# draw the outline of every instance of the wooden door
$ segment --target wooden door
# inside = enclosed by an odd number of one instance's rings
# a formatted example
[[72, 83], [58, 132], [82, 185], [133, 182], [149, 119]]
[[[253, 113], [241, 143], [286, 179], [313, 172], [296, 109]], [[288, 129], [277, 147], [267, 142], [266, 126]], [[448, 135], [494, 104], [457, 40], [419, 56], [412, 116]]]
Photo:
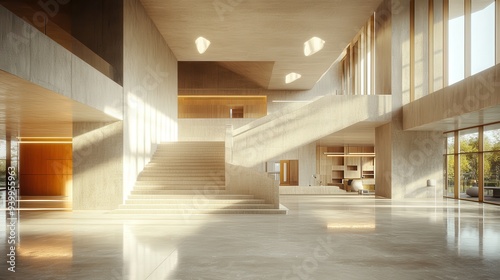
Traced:
[[292, 186], [298, 186], [299, 184], [299, 175], [298, 160], [290, 160], [289, 178], [291, 187]]
[[298, 186], [299, 181], [299, 177], [298, 160], [281, 160], [280, 163], [280, 185], [283, 186]]

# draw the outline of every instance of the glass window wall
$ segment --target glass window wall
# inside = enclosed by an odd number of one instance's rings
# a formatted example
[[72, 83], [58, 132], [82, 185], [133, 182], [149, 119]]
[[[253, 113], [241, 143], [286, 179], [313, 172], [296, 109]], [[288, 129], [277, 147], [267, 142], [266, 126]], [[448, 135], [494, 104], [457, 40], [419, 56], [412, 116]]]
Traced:
[[[467, 200], [491, 203], [500, 205], [500, 123], [496, 123], [479, 127], [458, 131], [458, 140], [455, 136], [457, 132], [447, 132], [445, 135], [445, 141], [446, 153], [444, 157], [445, 179], [444, 196], [450, 198], [457, 198]], [[458, 145], [459, 149], [455, 149]]]

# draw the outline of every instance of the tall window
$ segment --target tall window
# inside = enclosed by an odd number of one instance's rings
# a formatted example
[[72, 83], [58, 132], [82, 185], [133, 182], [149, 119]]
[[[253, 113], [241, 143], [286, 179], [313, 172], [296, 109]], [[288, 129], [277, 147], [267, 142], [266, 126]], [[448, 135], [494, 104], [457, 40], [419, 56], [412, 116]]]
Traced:
[[354, 38], [350, 44], [346, 47], [345, 56], [340, 61], [342, 68], [342, 94], [349, 95], [365, 95], [374, 94], [374, 61], [375, 63], [374, 50], [375, 45], [374, 42], [375, 37], [374, 28], [374, 15], [370, 19]]
[[471, 3], [471, 74], [473, 75], [495, 65], [495, 0], [473, 0]]
[[411, 86], [411, 101], [416, 100], [426, 95], [463, 80], [495, 65], [496, 61], [497, 40], [498, 27], [497, 4], [500, 0], [430, 0], [426, 1], [410, 0], [410, 28], [412, 48], [410, 52], [412, 73], [410, 82]]
[[465, 78], [465, 23], [464, 0], [449, 0], [448, 29], [448, 84], [451, 85]]
[[436, 91], [442, 89], [444, 85], [444, 26], [444, 6], [443, 0], [433, 0], [432, 12], [433, 16], [429, 30], [432, 34], [429, 54], [432, 62], [430, 66], [432, 71], [429, 72], [432, 73], [429, 88], [430, 92]]

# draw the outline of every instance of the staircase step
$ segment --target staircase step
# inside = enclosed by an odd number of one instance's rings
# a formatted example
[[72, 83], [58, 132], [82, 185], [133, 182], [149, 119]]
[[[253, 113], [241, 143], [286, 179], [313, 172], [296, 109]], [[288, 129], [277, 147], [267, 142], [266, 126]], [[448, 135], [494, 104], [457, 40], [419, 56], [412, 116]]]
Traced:
[[136, 185], [133, 190], [140, 191], [146, 191], [167, 190], [165, 191], [172, 190], [201, 190], [199, 191], [208, 190], [225, 190], [225, 186], [209, 185]]
[[165, 195], [135, 194], [129, 195], [128, 199], [132, 201], [135, 200], [147, 200], [164, 199], [169, 200], [173, 199], [184, 200], [202, 200], [206, 199], [211, 200], [218, 200], [216, 199], [224, 200], [228, 199], [233, 200], [253, 200], [255, 196], [251, 195], [244, 195], [222, 194], [207, 194], [201, 193], [199, 194], [181, 194], [175, 195], [169, 194]]
[[141, 210], [146, 209], [169, 210], [174, 209], [201, 210], [224, 209], [272, 209], [273, 205], [269, 204], [229, 204], [231, 203], [223, 204], [203, 204], [190, 203], [186, 204], [123, 204], [119, 206], [119, 209], [139, 209]]
[[159, 215], [165, 215], [200, 214], [285, 214], [288, 212], [283, 209], [118, 209], [112, 211], [111, 214], [136, 214]]
[[192, 203], [201, 204], [237, 204], [241, 205], [256, 204], [265, 204], [265, 201], [262, 199], [231, 199], [224, 196], [220, 196], [219, 198], [209, 198], [202, 196], [198, 196], [190, 198], [170, 198], [160, 199], [156, 198], [145, 199], [141, 198], [131, 198], [126, 201], [126, 204], [172, 204], [194, 204]]
[[150, 162], [177, 162], [182, 163], [189, 162], [210, 163], [219, 163], [224, 164], [225, 162], [225, 158], [209, 157], [204, 157], [203, 159], [195, 158], [189, 158], [182, 156], [174, 156], [176, 157], [170, 156], [159, 156], [155, 155], [151, 160]]
[[200, 174], [198, 173], [194, 174], [184, 173], [155, 171], [156, 172], [144, 172], [139, 175], [137, 181], [161, 181], [172, 180], [176, 181], [183, 180], [201, 181], [212, 180], [210, 181], [216, 180], [220, 180], [225, 181], [225, 174], [221, 172], [217, 173], [212, 173]]
[[137, 181], [135, 185], [136, 187], [149, 186], [160, 186], [158, 187], [164, 186], [168, 187], [169, 186], [190, 186], [194, 187], [207, 186], [213, 187], [211, 186], [218, 187], [225, 186], [225, 182], [224, 180], [220, 180], [212, 179], [214, 180], [198, 181], [195, 180], [191, 181], [151, 181], [153, 180], [145, 181]]
[[200, 162], [176, 162], [154, 161], [150, 161], [146, 166], [146, 168], [153, 167], [168, 167], [180, 169], [187, 168], [211, 169], [216, 168], [221, 168], [221, 169], [225, 168], [225, 164], [223, 163], [218, 163], [208, 162], [204, 163]]
[[176, 174], [170, 174], [165, 175], [140, 175], [138, 179], [138, 181], [148, 182], [151, 181], [155, 181], [164, 182], [168, 180], [169, 181], [174, 182], [179, 181], [202, 182], [215, 181], [220, 182], [224, 182], [225, 180], [225, 176], [218, 175], [190, 176], [180, 176]]
[[192, 149], [183, 151], [184, 150], [157, 150], [154, 155], [155, 157], [158, 156], [165, 157], [163, 156], [172, 157], [180, 157], [180, 156], [188, 158], [197, 159], [208, 157], [223, 158], [225, 157], [225, 149], [214, 149], [210, 148], [210, 150], [195, 151], [194, 153]]
[[226, 194], [226, 190], [217, 190], [206, 189], [202, 190], [134, 190], [132, 191], [132, 195], [219, 195]]

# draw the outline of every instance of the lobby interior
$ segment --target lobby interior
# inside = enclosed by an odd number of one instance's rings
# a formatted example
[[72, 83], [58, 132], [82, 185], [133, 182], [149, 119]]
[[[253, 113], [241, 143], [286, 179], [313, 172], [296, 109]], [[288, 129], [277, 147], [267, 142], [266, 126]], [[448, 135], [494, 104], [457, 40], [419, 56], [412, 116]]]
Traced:
[[167, 1], [147, 0], [0, 0], [0, 185], [1, 215], [0, 279], [471, 279], [497, 279], [500, 275], [500, 113], [500, 0], [394, 0], [314, 1], [241, 0]]

